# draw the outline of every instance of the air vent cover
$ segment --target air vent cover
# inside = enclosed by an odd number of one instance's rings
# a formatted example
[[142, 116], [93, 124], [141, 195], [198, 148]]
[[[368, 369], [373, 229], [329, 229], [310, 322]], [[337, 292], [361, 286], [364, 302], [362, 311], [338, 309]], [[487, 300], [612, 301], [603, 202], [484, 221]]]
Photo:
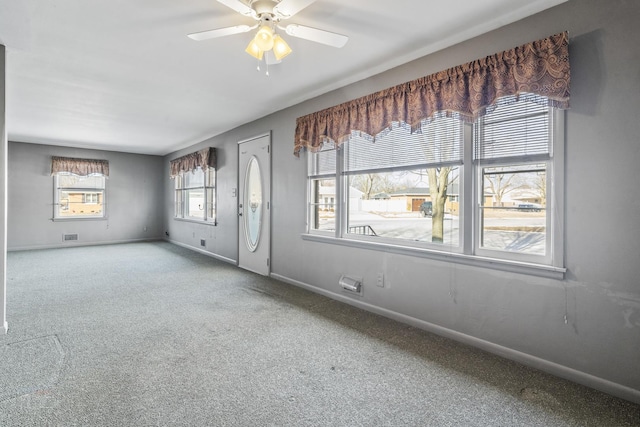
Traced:
[[79, 239], [77, 232], [72, 234], [63, 234], [63, 240], [64, 242], [71, 241], [78, 241]]
[[339, 280], [339, 285], [346, 291], [357, 294], [362, 295], [362, 279], [357, 277], [350, 277], [343, 274]]

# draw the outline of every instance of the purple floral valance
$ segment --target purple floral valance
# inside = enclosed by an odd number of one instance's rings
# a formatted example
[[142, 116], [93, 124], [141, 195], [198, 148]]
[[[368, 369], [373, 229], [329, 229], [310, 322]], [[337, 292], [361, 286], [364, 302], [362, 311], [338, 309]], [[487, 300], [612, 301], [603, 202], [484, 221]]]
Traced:
[[209, 147], [186, 155], [170, 161], [170, 177], [173, 178], [184, 172], [195, 171], [199, 166], [203, 171], [209, 167], [216, 168], [216, 151], [214, 147]]
[[55, 175], [59, 173], [68, 173], [80, 176], [98, 175], [109, 176], [109, 162], [105, 160], [89, 159], [71, 158], [52, 156], [51, 175]]
[[372, 138], [390, 128], [394, 122], [406, 123], [414, 132], [420, 128], [422, 121], [433, 119], [437, 113], [472, 122], [484, 115], [504, 99], [511, 97], [514, 101], [522, 97], [528, 97], [533, 100], [544, 100], [548, 105], [564, 109], [569, 107], [570, 89], [570, 69], [568, 47], [568, 32], [563, 32], [552, 36], [405, 83], [301, 117], [297, 118], [294, 142], [294, 155], [298, 155], [302, 148], [317, 152], [326, 141], [330, 140], [339, 145], [348, 140], [352, 132], [368, 135]]

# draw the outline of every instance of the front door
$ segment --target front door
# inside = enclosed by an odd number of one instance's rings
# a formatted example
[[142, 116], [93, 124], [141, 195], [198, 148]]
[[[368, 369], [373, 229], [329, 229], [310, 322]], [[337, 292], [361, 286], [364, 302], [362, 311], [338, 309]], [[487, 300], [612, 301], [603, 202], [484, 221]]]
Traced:
[[264, 275], [269, 275], [270, 271], [270, 180], [271, 176], [270, 141], [270, 133], [262, 136], [239, 142], [239, 195], [238, 199], [239, 231], [239, 248], [238, 265], [242, 268]]

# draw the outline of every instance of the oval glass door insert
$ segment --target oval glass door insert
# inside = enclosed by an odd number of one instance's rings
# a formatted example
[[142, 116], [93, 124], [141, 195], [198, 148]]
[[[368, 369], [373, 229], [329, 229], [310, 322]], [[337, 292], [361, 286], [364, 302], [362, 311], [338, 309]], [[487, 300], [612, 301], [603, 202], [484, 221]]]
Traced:
[[257, 249], [259, 242], [261, 229], [262, 215], [262, 184], [260, 167], [256, 156], [252, 156], [248, 163], [245, 179], [244, 198], [244, 210], [245, 238], [248, 250], [253, 252]]

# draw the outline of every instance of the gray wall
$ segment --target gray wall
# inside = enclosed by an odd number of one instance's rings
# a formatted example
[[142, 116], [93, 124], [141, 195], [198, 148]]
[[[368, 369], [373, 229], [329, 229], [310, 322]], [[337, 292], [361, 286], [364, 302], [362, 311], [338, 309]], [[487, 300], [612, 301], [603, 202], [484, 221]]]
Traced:
[[[237, 186], [237, 141], [272, 130], [273, 136], [272, 227], [272, 270], [274, 277], [347, 301], [336, 285], [342, 272], [364, 277], [364, 297], [351, 299], [351, 303], [469, 343], [632, 400], [640, 402], [640, 262], [640, 191], [635, 174], [640, 158], [640, 119], [640, 61], [637, 45], [640, 35], [635, 17], [640, 16], [640, 2], [624, 1], [572, 0], [550, 10], [251, 123], [165, 158], [165, 170], [170, 159], [204, 146], [217, 147], [222, 159], [218, 176], [218, 227], [210, 227], [173, 221], [171, 183], [165, 183], [166, 228], [172, 241], [196, 248], [199, 234], [212, 235], [213, 243], [205, 251], [230, 260], [237, 258], [237, 232], [236, 201], [231, 190]], [[292, 156], [295, 119], [299, 116], [553, 34], [569, 30], [572, 67], [572, 108], [566, 113], [566, 195], [565, 264], [568, 270], [565, 280], [556, 280], [407, 256], [307, 241], [300, 237], [305, 231], [306, 166], [304, 156], [299, 159]], [[388, 287], [379, 288], [374, 285], [377, 272], [383, 272]]]
[[0, 259], [0, 332], [7, 333], [6, 310], [6, 267], [7, 235], [7, 160], [8, 154], [6, 124], [6, 49], [4, 45], [0, 45], [0, 244], [2, 252]]
[[[14, 250], [110, 243], [163, 238], [163, 185], [168, 179], [162, 168], [163, 162], [162, 157], [21, 143], [9, 142], [8, 250]], [[107, 220], [91, 220], [53, 221], [53, 179], [50, 174], [52, 156], [104, 159], [109, 160], [110, 176], [106, 183]], [[62, 243], [62, 233], [79, 233], [79, 241]]]

